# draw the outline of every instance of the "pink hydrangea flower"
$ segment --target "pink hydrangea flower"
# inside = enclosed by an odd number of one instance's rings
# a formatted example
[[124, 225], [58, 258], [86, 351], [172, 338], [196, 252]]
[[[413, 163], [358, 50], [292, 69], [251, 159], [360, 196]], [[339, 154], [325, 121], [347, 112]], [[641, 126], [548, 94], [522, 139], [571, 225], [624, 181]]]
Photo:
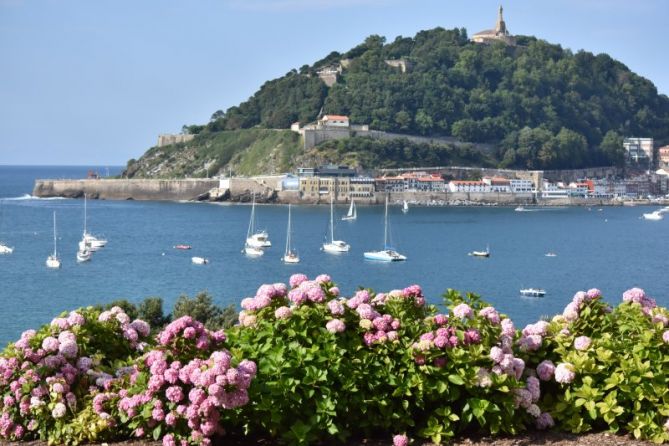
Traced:
[[576, 350], [582, 351], [587, 350], [590, 346], [592, 342], [591, 338], [590, 338], [586, 336], [578, 336], [574, 341], [574, 346]]
[[554, 374], [555, 370], [555, 366], [552, 361], [548, 360], [543, 360], [537, 367], [536, 371], [539, 378], [543, 381], [547, 381], [551, 380]]
[[320, 284], [324, 283], [328, 283], [332, 281], [331, 277], [329, 275], [325, 274], [320, 274], [322, 275], [318, 275], [315, 279], [316, 282]]
[[275, 315], [276, 319], [286, 319], [290, 318], [292, 314], [292, 310], [289, 307], [285, 306], [281, 306], [275, 310]]
[[334, 333], [339, 333], [344, 331], [345, 330], [345, 326], [344, 322], [339, 319], [333, 319], [326, 323], [326, 328], [329, 332]]
[[332, 295], [336, 297], [339, 296], [340, 292], [339, 288], [337, 287], [332, 287], [330, 288], [329, 288], [328, 292]]
[[487, 320], [496, 325], [500, 324], [500, 318], [499, 314], [494, 307], [490, 306], [486, 306], [488, 307], [485, 307], [479, 311], [479, 316], [486, 318]]
[[504, 355], [505, 355], [502, 349], [496, 346], [493, 346], [490, 351], [490, 357], [494, 362], [499, 364], [500, 363], [504, 360]]
[[602, 294], [600, 290], [596, 288], [591, 288], [593, 289], [589, 289], [586, 293], [587, 298], [590, 300], [594, 300], [599, 298], [603, 295]]
[[662, 338], [665, 343], [669, 343], [669, 330], [668, 330], [663, 333]]
[[515, 327], [513, 323], [510, 319], [506, 318], [502, 320], [501, 321], [502, 333], [503, 335], [513, 337], [515, 334]]
[[470, 306], [464, 303], [462, 303], [453, 308], [453, 315], [459, 319], [470, 318], [473, 316], [473, 311]]
[[303, 282], [308, 280], [307, 276], [303, 274], [294, 274], [290, 277], [289, 282], [290, 288], [294, 288], [298, 286]]
[[395, 435], [393, 438], [393, 446], [408, 446], [409, 442], [409, 438], [405, 435], [403, 434], [399, 434], [401, 435]]
[[575, 370], [573, 365], [569, 363], [559, 363], [555, 369], [555, 380], [559, 383], [568, 384], [572, 382], [575, 378]]

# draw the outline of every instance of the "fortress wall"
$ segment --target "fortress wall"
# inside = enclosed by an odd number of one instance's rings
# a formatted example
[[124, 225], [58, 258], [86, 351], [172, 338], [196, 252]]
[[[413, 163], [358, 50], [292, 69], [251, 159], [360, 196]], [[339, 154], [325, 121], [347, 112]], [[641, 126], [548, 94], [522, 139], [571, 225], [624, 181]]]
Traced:
[[193, 200], [219, 186], [219, 181], [211, 179], [193, 179], [171, 180], [147, 179], [94, 179], [72, 180], [61, 180], [37, 179], [32, 194], [37, 197], [55, 197], [78, 198], [86, 194], [89, 198], [115, 200], [167, 200], [171, 201], [188, 200]]

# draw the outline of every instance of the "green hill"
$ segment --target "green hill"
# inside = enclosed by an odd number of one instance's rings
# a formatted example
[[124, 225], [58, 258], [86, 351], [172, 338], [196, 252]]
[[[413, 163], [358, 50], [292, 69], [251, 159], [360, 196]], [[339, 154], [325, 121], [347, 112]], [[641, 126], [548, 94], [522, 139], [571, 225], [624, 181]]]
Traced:
[[[266, 150], [282, 161], [272, 164], [288, 169], [293, 161], [301, 156], [299, 144], [265, 140], [267, 135], [256, 129], [287, 129], [295, 120], [304, 123], [315, 120], [319, 112], [349, 115], [354, 124], [367, 124], [374, 129], [417, 135], [453, 136], [463, 141], [493, 143], [497, 149], [485, 159], [503, 167], [536, 168], [570, 168], [623, 163], [621, 136], [653, 137], [660, 143], [669, 142], [669, 98], [658, 93], [652, 82], [633, 73], [624, 65], [605, 54], [595, 55], [585, 51], [574, 52], [532, 37], [517, 36], [518, 46], [475, 44], [469, 41], [465, 29], [420, 31], [415, 37], [398, 37], [389, 44], [381, 36], [370, 36], [360, 45], [343, 54], [333, 52], [324, 59], [267, 82], [248, 100], [225, 111], [216, 111], [208, 124], [185, 126], [187, 131], [198, 135], [194, 143], [173, 150], [202, 152], [201, 141], [216, 147], [218, 137], [227, 140], [213, 164], [222, 168], [237, 155], [239, 162], [256, 159]], [[335, 84], [328, 88], [316, 73], [324, 67], [340, 68], [341, 72]], [[254, 128], [250, 135], [260, 136], [263, 140], [253, 144], [240, 133], [220, 133]], [[410, 65], [406, 72], [386, 64], [387, 60], [404, 60]], [[252, 147], [255, 154], [244, 155], [240, 152]], [[365, 143], [352, 143], [354, 152]], [[247, 161], [247, 166], [258, 165]]]

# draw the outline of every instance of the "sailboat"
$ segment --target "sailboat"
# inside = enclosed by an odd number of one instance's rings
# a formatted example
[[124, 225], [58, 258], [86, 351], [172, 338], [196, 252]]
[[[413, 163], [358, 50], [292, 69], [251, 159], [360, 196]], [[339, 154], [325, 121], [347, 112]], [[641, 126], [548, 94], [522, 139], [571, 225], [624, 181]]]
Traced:
[[356, 220], [357, 218], [357, 208], [356, 208], [354, 200], [352, 198], [351, 203], [349, 209], [346, 215], [342, 217], [343, 222], [344, 221], [349, 221]]
[[56, 224], [56, 213], [54, 210], [53, 215], [53, 229], [54, 249], [53, 254], [48, 257], [46, 261], [46, 266], [49, 268], [61, 268], [61, 262], [57, 254], [57, 247]]
[[84, 229], [82, 241], [89, 251], [97, 251], [102, 248], [106, 246], [107, 240], [102, 239], [97, 237], [93, 235], [87, 231], [87, 197], [84, 193]]
[[366, 252], [364, 254], [364, 259], [388, 262], [399, 261], [405, 261], [407, 257], [399, 253], [388, 245], [388, 196], [386, 196], [384, 222], [384, 246], [383, 250]]
[[[11, 247], [1, 241], [0, 242], [0, 254], [9, 254], [13, 253], [13, 247]], [[1, 214], [0, 216], [1, 218]]]
[[[268, 237], [269, 237], [267, 231], [264, 230], [260, 231], [256, 231], [255, 224], [255, 194], [253, 194], [251, 215], [249, 225], [248, 232], [247, 230], [246, 246], [249, 246], [253, 248], [260, 248], [271, 247], [271, 243]], [[262, 255], [260, 254], [250, 254], [253, 255]]]
[[288, 220], [287, 231], [285, 253], [281, 260], [285, 263], [295, 264], [300, 262], [300, 258], [296, 251], [292, 248], [291, 243], [291, 204], [288, 204]]
[[334, 239], [334, 197], [335, 196], [331, 195], [330, 212], [330, 241], [323, 244], [322, 249], [323, 251], [333, 253], [337, 253], [348, 252], [351, 246], [344, 241]]
[[84, 229], [82, 239], [78, 244], [78, 250], [76, 254], [76, 258], [77, 262], [85, 262], [91, 260], [92, 254], [91, 245], [87, 242], [86, 238], [87, 230], [87, 206], [86, 195], [84, 195]]
[[409, 208], [408, 204], [406, 200], [403, 200], [403, 206], [402, 211], [404, 214], [408, 213], [409, 209]]

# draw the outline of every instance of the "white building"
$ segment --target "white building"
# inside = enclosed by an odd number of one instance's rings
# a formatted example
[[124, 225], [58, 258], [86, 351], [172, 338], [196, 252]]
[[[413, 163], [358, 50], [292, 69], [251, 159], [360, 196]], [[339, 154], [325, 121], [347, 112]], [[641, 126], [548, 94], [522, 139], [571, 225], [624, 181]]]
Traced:
[[456, 181], [449, 181], [449, 191], [452, 192], [480, 193], [487, 193], [491, 192], [491, 186], [482, 181], [467, 181], [460, 180]]
[[511, 193], [511, 185], [510, 180], [505, 178], [499, 177], [484, 177], [482, 180], [484, 183], [490, 186], [491, 192], [506, 193]]
[[551, 198], [565, 198], [569, 197], [569, 190], [561, 183], [556, 184], [548, 181], [544, 180], [543, 184], [541, 197], [550, 199]]
[[531, 180], [523, 179], [510, 179], [510, 186], [512, 193], [532, 193], [534, 190], [534, 185]]

